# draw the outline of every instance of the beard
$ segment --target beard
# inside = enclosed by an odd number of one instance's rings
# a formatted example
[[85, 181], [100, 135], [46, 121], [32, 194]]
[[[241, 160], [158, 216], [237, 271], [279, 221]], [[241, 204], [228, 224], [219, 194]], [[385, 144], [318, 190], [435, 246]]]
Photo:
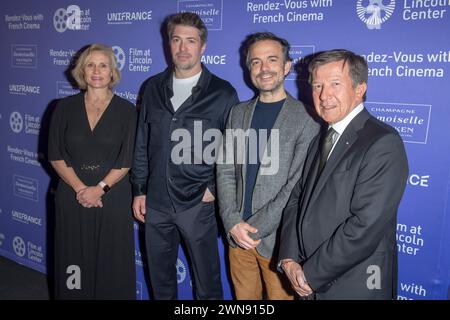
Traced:
[[255, 83], [256, 88], [260, 90], [262, 92], [275, 92], [281, 88], [283, 84], [284, 79], [278, 79], [277, 77], [277, 73], [275, 72], [260, 72], [256, 77], [256, 79], [261, 78], [267, 75], [270, 75], [274, 77], [275, 79], [275, 81], [271, 87], [266, 87], [259, 85], [257, 81], [255, 81], [256, 85]]
[[192, 55], [189, 55], [189, 59], [185, 59], [181, 60], [178, 59], [178, 55], [175, 55], [173, 62], [176, 68], [182, 70], [190, 70], [196, 66], [197, 64], [195, 60], [193, 58], [192, 60]]
[[191, 70], [195, 65], [195, 63], [191, 62], [186, 62], [180, 63], [174, 62], [174, 64], [177, 69], [184, 70]]

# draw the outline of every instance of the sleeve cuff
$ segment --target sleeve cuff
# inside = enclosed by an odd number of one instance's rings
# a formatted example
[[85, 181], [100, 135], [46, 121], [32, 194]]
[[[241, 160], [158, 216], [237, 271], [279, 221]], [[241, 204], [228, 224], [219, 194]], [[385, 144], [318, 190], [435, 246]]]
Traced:
[[286, 262], [293, 261], [295, 262], [295, 260], [290, 258], [284, 258], [280, 260], [279, 261], [277, 265], [277, 269], [280, 273], [284, 273], [284, 270], [282, 268], [282, 264]]
[[133, 197], [144, 195], [148, 194], [147, 193], [147, 185], [145, 184], [132, 184], [132, 191]]

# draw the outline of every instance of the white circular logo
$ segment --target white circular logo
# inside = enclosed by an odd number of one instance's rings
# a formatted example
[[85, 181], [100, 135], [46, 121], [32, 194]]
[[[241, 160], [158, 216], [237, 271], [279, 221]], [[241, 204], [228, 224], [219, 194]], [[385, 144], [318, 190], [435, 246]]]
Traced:
[[12, 243], [15, 254], [21, 257], [22, 257], [25, 255], [26, 251], [25, 243], [23, 239], [21, 237], [17, 236], [15, 238], [14, 236]]
[[22, 131], [23, 127], [23, 119], [20, 113], [15, 111], [11, 113], [10, 118], [10, 126], [13, 132], [18, 133], [19, 133]]
[[125, 65], [126, 61], [125, 53], [124, 51], [121, 47], [117, 46], [113, 46], [112, 49], [116, 57], [118, 69], [121, 71]]
[[[387, 6], [383, 4], [383, 0], [358, 0], [357, 2], [356, 9], [358, 17], [365, 23], [368, 29], [381, 29], [381, 24], [390, 18], [395, 8], [395, 0], [390, 0], [390, 2]], [[365, 2], [363, 6], [363, 1]]]
[[187, 271], [185, 266], [183, 262], [178, 258], [177, 259], [176, 267], [177, 275], [177, 283], [179, 284], [183, 282], [185, 280]]
[[57, 9], [54, 15], [53, 20], [54, 26], [56, 30], [57, 31], [61, 33], [66, 31], [67, 29], [67, 23], [68, 17], [66, 9], [62, 8], [58, 8], [60, 9]]

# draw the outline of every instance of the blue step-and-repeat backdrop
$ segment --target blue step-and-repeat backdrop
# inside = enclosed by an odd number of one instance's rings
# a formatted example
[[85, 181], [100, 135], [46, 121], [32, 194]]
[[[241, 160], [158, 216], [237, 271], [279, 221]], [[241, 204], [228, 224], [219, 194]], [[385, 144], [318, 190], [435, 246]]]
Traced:
[[[166, 64], [161, 33], [161, 23], [168, 14], [183, 11], [193, 11], [199, 13], [209, 29], [208, 45], [202, 60], [211, 71], [231, 82], [238, 91], [241, 101], [252, 97], [253, 91], [247, 86], [240, 62], [239, 49], [247, 34], [260, 31], [270, 31], [289, 40], [292, 46], [291, 53], [297, 65], [287, 77], [287, 90], [302, 100], [308, 100], [303, 72], [306, 62], [305, 57], [318, 51], [335, 48], [347, 48], [365, 56], [370, 69], [366, 108], [378, 118], [396, 128], [404, 140], [409, 159], [410, 171], [407, 189], [398, 214], [397, 236], [399, 257], [399, 299], [447, 299], [449, 295], [450, 271], [450, 213], [448, 209], [450, 173], [450, 141], [447, 129], [450, 125], [450, 0], [159, 0], [104, 1], [74, 0], [44, 1], [17, 0], [1, 2], [0, 88], [1, 92], [0, 123], [0, 254], [44, 273], [50, 271], [52, 246], [51, 237], [52, 204], [53, 200], [51, 171], [46, 160], [46, 138], [50, 113], [55, 100], [76, 93], [66, 76], [73, 55], [85, 45], [96, 42], [108, 44], [114, 48], [122, 74], [122, 80], [114, 91], [135, 104], [142, 81], [163, 70]], [[148, 294], [141, 236], [136, 223], [137, 299], [148, 299]], [[191, 300], [192, 296], [188, 264], [181, 248], [176, 266], [180, 298]], [[222, 276], [226, 299], [232, 299], [230, 282], [227, 273], [224, 243], [220, 241], [219, 246], [222, 262]]]

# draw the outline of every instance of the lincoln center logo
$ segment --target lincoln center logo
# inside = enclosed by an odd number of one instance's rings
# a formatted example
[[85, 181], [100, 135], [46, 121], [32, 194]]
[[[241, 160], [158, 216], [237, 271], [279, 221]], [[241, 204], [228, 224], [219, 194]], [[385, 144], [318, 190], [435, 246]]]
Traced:
[[21, 237], [17, 236], [15, 237], [14, 237], [12, 242], [14, 253], [20, 257], [22, 257], [24, 256], [26, 252], [26, 248], [24, 240]]
[[20, 133], [22, 131], [24, 122], [22, 117], [20, 113], [16, 111], [15, 111], [11, 113], [10, 118], [10, 126], [12, 131], [16, 133]]
[[362, 5], [367, 4], [367, 0], [358, 0], [357, 3], [356, 10], [359, 18], [366, 24], [367, 28], [371, 30], [376, 29], [381, 29], [381, 24], [390, 18], [395, 8], [395, 0], [390, 0], [390, 3], [387, 5], [383, 4], [383, 0], [368, 0], [368, 5]]
[[53, 20], [54, 26], [56, 30], [61, 33], [66, 31], [67, 29], [72, 30], [76, 30], [80, 29], [81, 25], [81, 21], [80, 20], [81, 14], [79, 6], [75, 5], [71, 5], [66, 9], [60, 8], [55, 12]]
[[187, 272], [186, 268], [183, 262], [178, 258], [177, 261], [176, 265], [177, 277], [177, 283], [179, 284], [183, 282], [185, 280]]
[[116, 57], [118, 69], [121, 71], [125, 65], [126, 62], [125, 53], [121, 47], [117, 46], [113, 46], [112, 49]]
[[60, 8], [56, 10], [53, 19], [54, 27], [56, 31], [62, 33], [68, 30], [78, 31], [76, 30], [88, 31], [92, 20], [90, 14], [90, 9], [83, 10], [77, 5], [70, 5], [66, 8]]

